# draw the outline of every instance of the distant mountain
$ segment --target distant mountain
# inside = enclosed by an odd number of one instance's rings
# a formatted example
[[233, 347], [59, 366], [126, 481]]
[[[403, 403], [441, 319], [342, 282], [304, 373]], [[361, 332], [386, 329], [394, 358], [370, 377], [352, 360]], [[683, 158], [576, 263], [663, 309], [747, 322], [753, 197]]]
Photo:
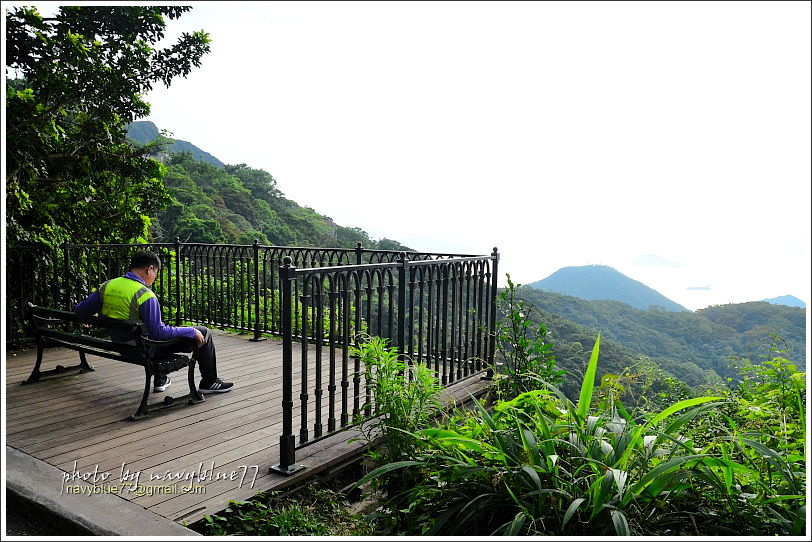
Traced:
[[805, 308], [806, 306], [804, 302], [796, 297], [791, 295], [786, 295], [762, 300], [763, 301], [771, 304]]
[[[624, 350], [604, 363], [604, 353], [601, 349], [601, 363], [604, 371], [617, 373], [625, 367], [631, 367], [641, 354], [692, 387], [716, 378], [734, 376], [728, 365], [728, 357], [743, 356], [757, 363], [765, 355], [770, 355], [771, 335], [775, 333], [778, 346], [786, 351], [784, 356], [802, 370], [806, 370], [806, 309], [756, 302], [713, 306], [693, 312], [672, 312], [661, 310], [639, 310], [618, 301], [595, 300], [591, 301], [523, 286], [519, 290], [519, 296], [539, 310], [535, 318], [548, 325], [560, 365], [568, 370], [579, 369], [588, 355], [588, 348], [599, 330], [603, 338]], [[576, 341], [582, 348], [571, 348]]]
[[[214, 165], [222, 169], [226, 165], [215, 157], [187, 141], [177, 139], [173, 139], [164, 151], [169, 153], [190, 152], [194, 159]], [[159, 130], [155, 124], [149, 121], [137, 121], [127, 125], [127, 137], [132, 140], [142, 145], [155, 141], [160, 134]]]
[[626, 276], [609, 266], [596, 265], [564, 267], [542, 280], [527, 284], [527, 286], [541, 290], [545, 290], [576, 297], [587, 300], [610, 300], [619, 301], [641, 310], [646, 310], [652, 307], [660, 307], [668, 311], [676, 312], [689, 311], [687, 309], [640, 282]]

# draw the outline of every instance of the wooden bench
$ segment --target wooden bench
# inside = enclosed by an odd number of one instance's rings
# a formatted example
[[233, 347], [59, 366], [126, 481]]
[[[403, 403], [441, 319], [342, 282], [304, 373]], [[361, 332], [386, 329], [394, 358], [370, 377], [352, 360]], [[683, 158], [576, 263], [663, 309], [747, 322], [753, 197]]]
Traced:
[[[145, 367], [145, 386], [140, 405], [130, 419], [135, 420], [147, 417], [149, 412], [180, 404], [186, 398], [189, 404], [202, 402], [204, 398], [195, 385], [194, 369], [197, 358], [197, 349], [190, 353], [179, 353], [154, 359], [150, 354], [150, 347], [170, 346], [185, 339], [178, 338], [167, 341], [150, 340], [145, 335], [145, 327], [142, 321], [117, 320], [105, 317], [92, 317], [88, 320], [80, 322], [74, 313], [35, 305], [29, 303], [30, 318], [34, 326], [37, 349], [37, 358], [32, 374], [21, 384], [30, 384], [41, 380], [95, 371], [87, 360], [85, 355], [90, 354]], [[153, 376], [157, 373], [168, 374], [188, 366], [189, 394], [179, 398], [166, 395], [162, 401], [148, 404]], [[78, 351], [80, 360], [78, 365], [67, 367], [57, 365], [54, 369], [40, 371], [44, 350], [52, 347], [62, 347]], [[134, 340], [127, 343], [113, 341], [108, 334], [109, 329], [121, 329], [134, 336]]]

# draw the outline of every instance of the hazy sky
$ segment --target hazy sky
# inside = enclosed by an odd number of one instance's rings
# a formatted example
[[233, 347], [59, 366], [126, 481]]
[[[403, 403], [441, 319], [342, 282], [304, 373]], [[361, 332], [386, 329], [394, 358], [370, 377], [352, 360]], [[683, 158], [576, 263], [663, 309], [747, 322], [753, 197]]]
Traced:
[[271, 172], [286, 196], [347, 226], [359, 226], [374, 238], [389, 237], [420, 250], [488, 254], [495, 245], [502, 254], [501, 268], [520, 284], [540, 280], [565, 265], [607, 264], [691, 309], [789, 294], [810, 302], [810, 64], [810, 2], [289, 2], [191, 2], [195, 9], [168, 25], [168, 37], [202, 28], [212, 35], [212, 51], [189, 77], [147, 95], [153, 111], [148, 119], [230, 164], [242, 163]]

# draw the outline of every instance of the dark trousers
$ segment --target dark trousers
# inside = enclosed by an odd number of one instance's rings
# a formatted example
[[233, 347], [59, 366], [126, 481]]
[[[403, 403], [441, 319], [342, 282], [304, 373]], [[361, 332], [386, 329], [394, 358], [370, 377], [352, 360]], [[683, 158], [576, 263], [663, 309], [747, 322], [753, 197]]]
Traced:
[[[203, 384], [209, 384], [217, 379], [216, 358], [216, 353], [213, 338], [207, 327], [201, 326], [195, 326], [203, 335], [205, 339], [204, 345], [199, 348], [197, 361]], [[152, 347], [151, 354], [155, 357], [165, 356], [173, 353], [184, 352], [193, 352], [197, 347], [195, 339], [185, 339], [170, 347]]]

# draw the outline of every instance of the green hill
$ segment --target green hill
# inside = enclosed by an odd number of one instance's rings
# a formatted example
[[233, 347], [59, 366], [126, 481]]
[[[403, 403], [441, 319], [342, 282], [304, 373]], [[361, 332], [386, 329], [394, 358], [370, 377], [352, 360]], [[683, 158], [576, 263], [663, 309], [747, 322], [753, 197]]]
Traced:
[[570, 322], [593, 338], [599, 330], [606, 340], [620, 347], [620, 351], [634, 358], [646, 356], [681, 380], [691, 385], [696, 385], [714, 374], [726, 378], [729, 374], [727, 361], [730, 356], [750, 357], [754, 361], [767, 352], [767, 340], [772, 332], [786, 340], [787, 358], [804, 371], [806, 363], [805, 309], [757, 302], [715, 306], [695, 312], [671, 312], [661, 309], [639, 310], [617, 301], [590, 301], [525, 286], [519, 289], [520, 297], [533, 305], [541, 312], [540, 321], [545, 322], [555, 335], [556, 329], [545, 318], [569, 330], [561, 336], [568, 342], [567, 334], [572, 334]]
[[[339, 226], [328, 217], [284, 197], [272, 175], [264, 170], [251, 168], [244, 164], [228, 165], [188, 142], [177, 141], [155, 156], [167, 166], [164, 182], [173, 198], [172, 203], [152, 218], [151, 230], [152, 240], [156, 242], [173, 242], [177, 236], [183, 242], [249, 244], [256, 240], [265, 245], [341, 247], [354, 248], [359, 241], [365, 248], [391, 250], [414, 250], [396, 241], [385, 238], [374, 240], [361, 228]], [[146, 144], [156, 140], [160, 134], [158, 129], [152, 122], [136, 122], [128, 125], [128, 137], [140, 144]]]
[[611, 267], [600, 265], [587, 265], [562, 268], [544, 279], [527, 285], [538, 290], [545, 290], [577, 297], [587, 300], [613, 300], [622, 302], [636, 308], [645, 310], [653, 306], [658, 306], [670, 311], [689, 311], [683, 307], [642, 283], [624, 275]]
[[[215, 157], [187, 141], [176, 139], [170, 139], [170, 141], [163, 150], [167, 153], [189, 152], [194, 159], [209, 163], [221, 168], [226, 165]], [[160, 137], [160, 132], [156, 125], [149, 121], [137, 121], [127, 125], [127, 137], [138, 144], [143, 145], [156, 141]]]

